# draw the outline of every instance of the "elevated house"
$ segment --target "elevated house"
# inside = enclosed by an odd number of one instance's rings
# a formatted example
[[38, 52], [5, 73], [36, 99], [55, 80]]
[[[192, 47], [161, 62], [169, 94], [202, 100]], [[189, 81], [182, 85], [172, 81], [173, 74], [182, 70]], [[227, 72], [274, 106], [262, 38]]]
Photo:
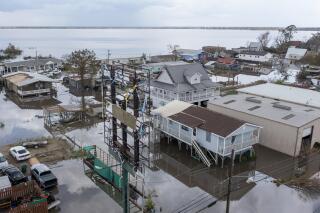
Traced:
[[208, 100], [212, 99], [220, 95], [220, 85], [212, 82], [208, 75], [206, 71], [201, 64], [196, 63], [192, 64], [169, 66], [165, 66], [162, 70], [159, 76], [155, 79], [151, 81], [151, 97], [153, 102], [153, 106], [157, 108], [164, 105], [173, 100], [178, 100], [196, 104], [199, 105], [206, 106]]
[[182, 60], [187, 62], [191, 62], [198, 61], [202, 60], [203, 55], [203, 51], [201, 50], [185, 49], [178, 49], [174, 51], [174, 55], [175, 54]]
[[56, 58], [52, 58], [50, 57], [48, 58], [44, 58], [32, 59], [20, 61], [9, 62], [5, 62], [2, 69], [0, 69], [0, 76], [8, 73], [21, 71], [24, 72], [31, 72], [39, 70], [53, 70], [62, 66], [62, 60]]
[[13, 72], [15, 73], [10, 73], [3, 76], [4, 84], [7, 91], [12, 93], [19, 98], [20, 101], [33, 101], [37, 100], [50, 99], [55, 92], [54, 87], [53, 89], [52, 83], [54, 80], [42, 75], [36, 73], [24, 72]]
[[247, 61], [259, 63], [267, 63], [271, 61], [273, 57], [274, 56], [270, 53], [262, 51], [259, 52], [255, 51], [246, 51], [239, 53], [237, 56], [238, 59], [243, 61]]
[[223, 57], [227, 56], [226, 51], [227, 51], [225, 47], [215, 46], [206, 46], [202, 47], [202, 50], [205, 55], [207, 61], [208, 60], [213, 60], [219, 57]]
[[260, 127], [210, 110], [205, 108], [193, 105], [188, 103], [175, 100], [153, 111], [155, 134], [159, 134], [154, 137], [159, 140], [161, 133], [173, 138], [177, 139], [179, 144], [184, 143], [190, 148], [192, 153], [198, 156], [207, 166], [211, 166], [213, 161], [217, 164], [219, 156], [223, 161], [226, 157], [230, 157], [233, 149], [237, 155], [250, 150], [251, 150], [253, 145], [259, 142], [259, 137]]
[[293, 47], [289, 47], [286, 54], [285, 59], [290, 60], [288, 61], [293, 62], [301, 59], [306, 55], [307, 51], [307, 49]]
[[254, 51], [258, 52], [263, 51], [263, 48], [260, 42], [250, 42], [248, 46], [248, 51]]
[[167, 62], [151, 63], [143, 64], [142, 66], [142, 70], [150, 70], [151, 74], [156, 73], [160, 73], [165, 66], [183, 65], [188, 64], [188, 63], [184, 61], [165, 61]]
[[216, 66], [215, 66], [216, 68], [225, 69], [230, 69], [235, 70], [239, 68], [239, 67], [236, 60], [234, 58], [228, 57], [224, 57], [222, 58], [218, 58], [216, 62]]

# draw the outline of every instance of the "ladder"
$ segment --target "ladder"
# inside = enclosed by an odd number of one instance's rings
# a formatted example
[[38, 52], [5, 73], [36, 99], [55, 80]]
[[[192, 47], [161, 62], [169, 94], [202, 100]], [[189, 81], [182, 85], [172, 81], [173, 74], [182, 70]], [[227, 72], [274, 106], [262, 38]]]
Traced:
[[210, 161], [202, 150], [200, 146], [198, 144], [193, 138], [191, 141], [192, 146], [195, 150], [198, 155], [204, 164], [209, 167], [211, 166], [211, 162]]

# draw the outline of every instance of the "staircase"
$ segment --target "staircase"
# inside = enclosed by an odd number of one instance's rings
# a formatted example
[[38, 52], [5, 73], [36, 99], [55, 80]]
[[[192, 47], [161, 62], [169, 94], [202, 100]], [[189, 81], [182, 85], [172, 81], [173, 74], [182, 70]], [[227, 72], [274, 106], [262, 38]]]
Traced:
[[209, 167], [211, 166], [211, 162], [210, 161], [202, 150], [201, 148], [195, 140], [193, 139], [191, 142], [192, 146], [202, 161], [205, 165]]

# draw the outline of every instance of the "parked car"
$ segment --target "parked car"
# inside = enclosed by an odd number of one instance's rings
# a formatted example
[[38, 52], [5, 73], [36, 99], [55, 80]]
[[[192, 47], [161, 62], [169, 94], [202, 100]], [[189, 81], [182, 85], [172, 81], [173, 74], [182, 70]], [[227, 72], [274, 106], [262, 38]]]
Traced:
[[8, 164], [7, 160], [1, 152], [0, 154], [0, 169], [1, 171], [4, 167], [8, 166]]
[[8, 177], [9, 176], [1, 176], [0, 179], [0, 190], [7, 189], [5, 188], [10, 188], [12, 186], [10, 181]]
[[57, 185], [57, 179], [56, 177], [46, 165], [39, 163], [38, 163], [31, 166], [31, 174], [32, 176], [40, 186], [42, 188], [46, 189], [54, 187]]
[[21, 146], [17, 146], [10, 148], [10, 154], [18, 161], [26, 160], [30, 158], [31, 157], [30, 153], [25, 147]]
[[28, 180], [28, 178], [16, 167], [12, 165], [8, 165], [8, 166], [2, 169], [2, 173], [8, 177], [12, 185], [16, 185], [20, 183], [27, 182]]

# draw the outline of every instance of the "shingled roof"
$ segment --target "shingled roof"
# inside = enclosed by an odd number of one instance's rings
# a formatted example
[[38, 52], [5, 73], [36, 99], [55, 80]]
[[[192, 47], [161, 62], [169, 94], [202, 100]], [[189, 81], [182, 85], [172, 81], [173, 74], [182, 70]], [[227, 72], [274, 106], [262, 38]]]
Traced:
[[[192, 63], [194, 64], [175, 65], [171, 66], [165, 66], [164, 68], [167, 72], [171, 79], [173, 83], [173, 84], [166, 83], [158, 81], [157, 79], [153, 80], [151, 84], [156, 87], [166, 89], [168, 90], [181, 92], [186, 91], [197, 90], [204, 89], [216, 86], [219, 86], [219, 84], [213, 83], [209, 77], [206, 71], [201, 64], [197, 63]], [[201, 75], [200, 84], [190, 84], [185, 77], [194, 75], [195, 73], [199, 73]]]
[[171, 119], [189, 127], [194, 128], [196, 127], [223, 137], [226, 137], [239, 128], [246, 123], [245, 122], [225, 115], [215, 112], [205, 108], [192, 105], [184, 110], [168, 117]]

